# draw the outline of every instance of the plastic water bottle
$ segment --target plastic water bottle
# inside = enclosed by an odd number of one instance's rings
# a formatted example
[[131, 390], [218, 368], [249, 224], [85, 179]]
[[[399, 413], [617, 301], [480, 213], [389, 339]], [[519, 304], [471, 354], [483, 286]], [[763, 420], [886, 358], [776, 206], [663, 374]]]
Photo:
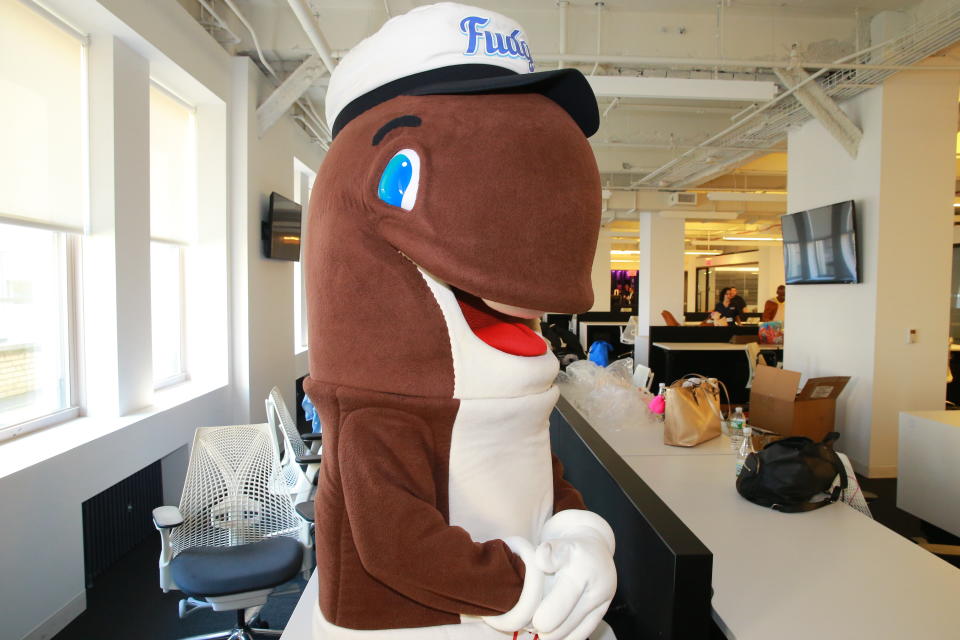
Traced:
[[739, 476], [746, 459], [750, 454], [755, 452], [752, 442], [752, 429], [748, 426], [744, 426], [742, 440], [739, 448], [736, 454], [736, 476]]
[[735, 408], [733, 415], [729, 418], [728, 423], [729, 434], [731, 442], [731, 447], [734, 452], [738, 452], [743, 439], [743, 430], [746, 424], [746, 419], [744, 415], [742, 407], [739, 406]]

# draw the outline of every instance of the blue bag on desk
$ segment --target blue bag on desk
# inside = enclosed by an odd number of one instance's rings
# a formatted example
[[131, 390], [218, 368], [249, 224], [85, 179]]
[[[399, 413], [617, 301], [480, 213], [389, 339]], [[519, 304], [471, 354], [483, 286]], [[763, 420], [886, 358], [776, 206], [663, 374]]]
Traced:
[[[837, 501], [847, 486], [847, 476], [843, 463], [833, 449], [833, 442], [840, 437], [838, 432], [830, 432], [822, 442], [817, 443], [806, 437], [789, 437], [769, 443], [759, 452], [750, 454], [745, 461], [736, 482], [737, 491], [746, 499], [756, 504], [789, 513], [803, 512], [817, 509]], [[822, 492], [828, 495], [825, 499], [818, 501], [811, 500]], [[839, 474], [840, 484], [831, 491], [834, 480]]]

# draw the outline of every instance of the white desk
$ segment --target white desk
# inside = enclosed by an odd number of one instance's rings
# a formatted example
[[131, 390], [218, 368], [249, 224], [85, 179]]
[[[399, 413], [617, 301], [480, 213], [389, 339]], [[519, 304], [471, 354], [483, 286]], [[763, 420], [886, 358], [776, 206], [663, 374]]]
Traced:
[[724, 342], [656, 342], [651, 345], [670, 351], [745, 351], [747, 347], [743, 344], [736, 344]]
[[[733, 454], [724, 435], [692, 448], [663, 446], [660, 429], [634, 427], [598, 431], [640, 477], [713, 553], [713, 617], [729, 638], [740, 640], [807, 640], [811, 638], [861, 640], [946, 640], [960, 637], [960, 571], [897, 534], [844, 504], [835, 504], [810, 513], [784, 514], [749, 503], [736, 493]], [[281, 640], [311, 640], [312, 611], [317, 601], [317, 575], [312, 576], [290, 619]]]
[[732, 455], [732, 450], [729, 439], [723, 435], [703, 443], [695, 447], [668, 446], [663, 444], [663, 428], [661, 424], [655, 427], [648, 425], [639, 426], [631, 425], [618, 430], [595, 427], [597, 431], [621, 456], [638, 455], [686, 456], [721, 455]]
[[920, 411], [900, 413], [899, 429], [897, 503], [898, 507], [955, 535], [960, 535], [960, 453], [960, 411]]
[[282, 635], [280, 640], [312, 640], [312, 624], [313, 608], [317, 606], [318, 598], [318, 585], [316, 571], [313, 572], [292, 614]]
[[960, 593], [960, 571], [846, 505], [839, 504], [803, 514], [784, 514], [749, 503], [735, 492], [733, 454], [692, 456], [660, 455], [627, 455], [623, 458], [669, 507], [713, 553], [713, 617], [729, 637], [739, 640], [850, 639], [889, 640], [957, 638], [960, 633], [960, 608], [955, 604]]

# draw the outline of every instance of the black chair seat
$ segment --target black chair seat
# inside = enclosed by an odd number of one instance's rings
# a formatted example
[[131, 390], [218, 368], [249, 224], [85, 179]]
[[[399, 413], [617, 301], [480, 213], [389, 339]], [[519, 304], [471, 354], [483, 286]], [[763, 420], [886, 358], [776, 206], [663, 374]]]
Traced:
[[276, 587], [293, 578], [301, 567], [303, 547], [297, 540], [283, 535], [254, 543], [229, 547], [198, 547], [187, 549], [176, 556], [171, 563], [172, 576], [181, 591], [195, 597], [228, 595]]

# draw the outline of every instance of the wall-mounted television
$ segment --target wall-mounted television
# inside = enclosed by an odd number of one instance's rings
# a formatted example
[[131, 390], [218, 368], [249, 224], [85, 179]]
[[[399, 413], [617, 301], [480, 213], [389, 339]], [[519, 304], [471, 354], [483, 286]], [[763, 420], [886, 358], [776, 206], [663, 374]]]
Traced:
[[301, 223], [301, 206], [273, 191], [270, 195], [266, 219], [262, 224], [262, 234], [264, 255], [268, 258], [292, 261], [299, 261], [300, 257]]
[[781, 216], [786, 284], [859, 283], [855, 208], [854, 201], [850, 200]]

